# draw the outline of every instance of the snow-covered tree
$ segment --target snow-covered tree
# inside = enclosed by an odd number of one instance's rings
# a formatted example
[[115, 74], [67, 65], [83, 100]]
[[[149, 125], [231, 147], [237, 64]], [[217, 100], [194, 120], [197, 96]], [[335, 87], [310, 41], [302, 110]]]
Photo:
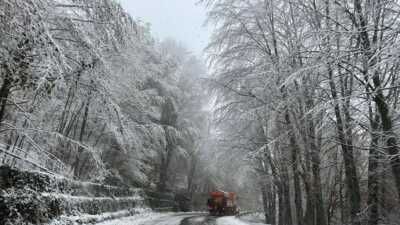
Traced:
[[[109, 0], [68, 0], [64, 1], [46, 0], [32, 1], [19, 0], [0, 2], [0, 52], [1, 76], [0, 101], [1, 141], [1, 162], [18, 167], [39, 169], [62, 174], [80, 179], [103, 179], [107, 182], [119, 177], [124, 184], [153, 186], [159, 184], [165, 188], [175, 188], [172, 175], [178, 167], [188, 167], [190, 154], [194, 152], [202, 125], [201, 108], [203, 103], [199, 85], [205, 70], [203, 65], [184, 48], [155, 42], [147, 27], [129, 16], [117, 2]], [[186, 180], [187, 174], [180, 173]]]
[[[399, 64], [394, 53], [397, 45], [396, 16], [398, 9], [397, 1], [306, 1], [264, 0], [232, 1], [208, 1], [210, 23], [215, 24], [216, 28], [208, 50], [215, 75], [210, 82], [217, 94], [217, 117], [220, 122], [221, 140], [229, 145], [230, 152], [242, 151], [254, 157], [256, 169], [260, 174], [267, 220], [271, 223], [288, 224], [341, 224], [346, 223], [359, 224], [364, 221], [377, 225], [380, 214], [384, 219], [392, 211], [379, 202], [388, 201], [384, 194], [379, 196], [379, 186], [386, 182], [393, 194], [398, 196], [398, 166], [397, 132], [394, 128], [398, 94], [396, 72]], [[394, 179], [379, 180], [379, 174], [386, 174], [381, 169], [389, 167], [393, 172], [388, 175]], [[278, 197], [278, 205], [270, 205]]]

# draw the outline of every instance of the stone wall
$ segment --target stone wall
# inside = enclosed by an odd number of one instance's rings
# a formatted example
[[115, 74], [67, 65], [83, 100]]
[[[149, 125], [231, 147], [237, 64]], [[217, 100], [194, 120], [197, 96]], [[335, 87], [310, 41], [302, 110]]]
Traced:
[[116, 187], [94, 183], [74, 181], [63, 177], [37, 172], [20, 171], [3, 166], [0, 170], [0, 224], [43, 224], [61, 216], [75, 216], [83, 214], [94, 215], [103, 213], [115, 212], [123, 210], [129, 210], [136, 207], [146, 207], [146, 199], [144, 192], [139, 189], [133, 189], [125, 187]]
[[2, 166], [0, 169], [0, 188], [3, 189], [13, 188], [18, 189], [28, 189], [43, 193], [46, 192], [54, 192], [72, 195], [73, 196], [83, 196], [100, 197], [113, 196], [118, 197], [135, 195], [139, 189], [133, 189], [126, 187], [115, 187], [101, 184], [86, 182], [81, 182], [69, 179], [59, 176], [51, 175], [46, 173], [36, 172], [21, 171], [13, 169], [7, 166]]

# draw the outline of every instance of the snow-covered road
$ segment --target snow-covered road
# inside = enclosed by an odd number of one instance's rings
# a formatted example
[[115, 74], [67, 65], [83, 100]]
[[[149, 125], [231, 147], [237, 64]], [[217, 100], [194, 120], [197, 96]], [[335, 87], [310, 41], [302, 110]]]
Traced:
[[134, 216], [100, 223], [97, 225], [258, 225], [256, 224], [243, 221], [235, 217], [211, 217], [206, 214], [202, 213], [153, 213], [149, 213], [139, 214]]

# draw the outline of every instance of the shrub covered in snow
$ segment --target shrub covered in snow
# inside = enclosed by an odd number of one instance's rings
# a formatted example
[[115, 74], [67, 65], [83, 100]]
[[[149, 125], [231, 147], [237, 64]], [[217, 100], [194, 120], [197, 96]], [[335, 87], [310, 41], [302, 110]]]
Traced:
[[15, 221], [22, 221], [31, 223], [36, 224], [47, 222], [51, 219], [61, 215], [61, 212], [57, 206], [60, 202], [56, 199], [47, 199], [42, 196], [37, 192], [32, 190], [26, 189], [7, 189], [1, 191], [0, 198], [0, 224], [21, 224]]

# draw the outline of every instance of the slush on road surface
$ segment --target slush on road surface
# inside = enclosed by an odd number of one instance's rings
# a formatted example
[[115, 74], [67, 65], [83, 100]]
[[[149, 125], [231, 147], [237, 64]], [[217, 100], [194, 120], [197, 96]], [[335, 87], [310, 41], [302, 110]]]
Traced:
[[210, 216], [206, 213], [154, 213], [150, 212], [148, 213], [140, 214], [130, 217], [100, 223], [97, 225], [256, 225], [262, 223], [253, 223], [247, 222], [238, 218], [234, 216], [218, 217]]

